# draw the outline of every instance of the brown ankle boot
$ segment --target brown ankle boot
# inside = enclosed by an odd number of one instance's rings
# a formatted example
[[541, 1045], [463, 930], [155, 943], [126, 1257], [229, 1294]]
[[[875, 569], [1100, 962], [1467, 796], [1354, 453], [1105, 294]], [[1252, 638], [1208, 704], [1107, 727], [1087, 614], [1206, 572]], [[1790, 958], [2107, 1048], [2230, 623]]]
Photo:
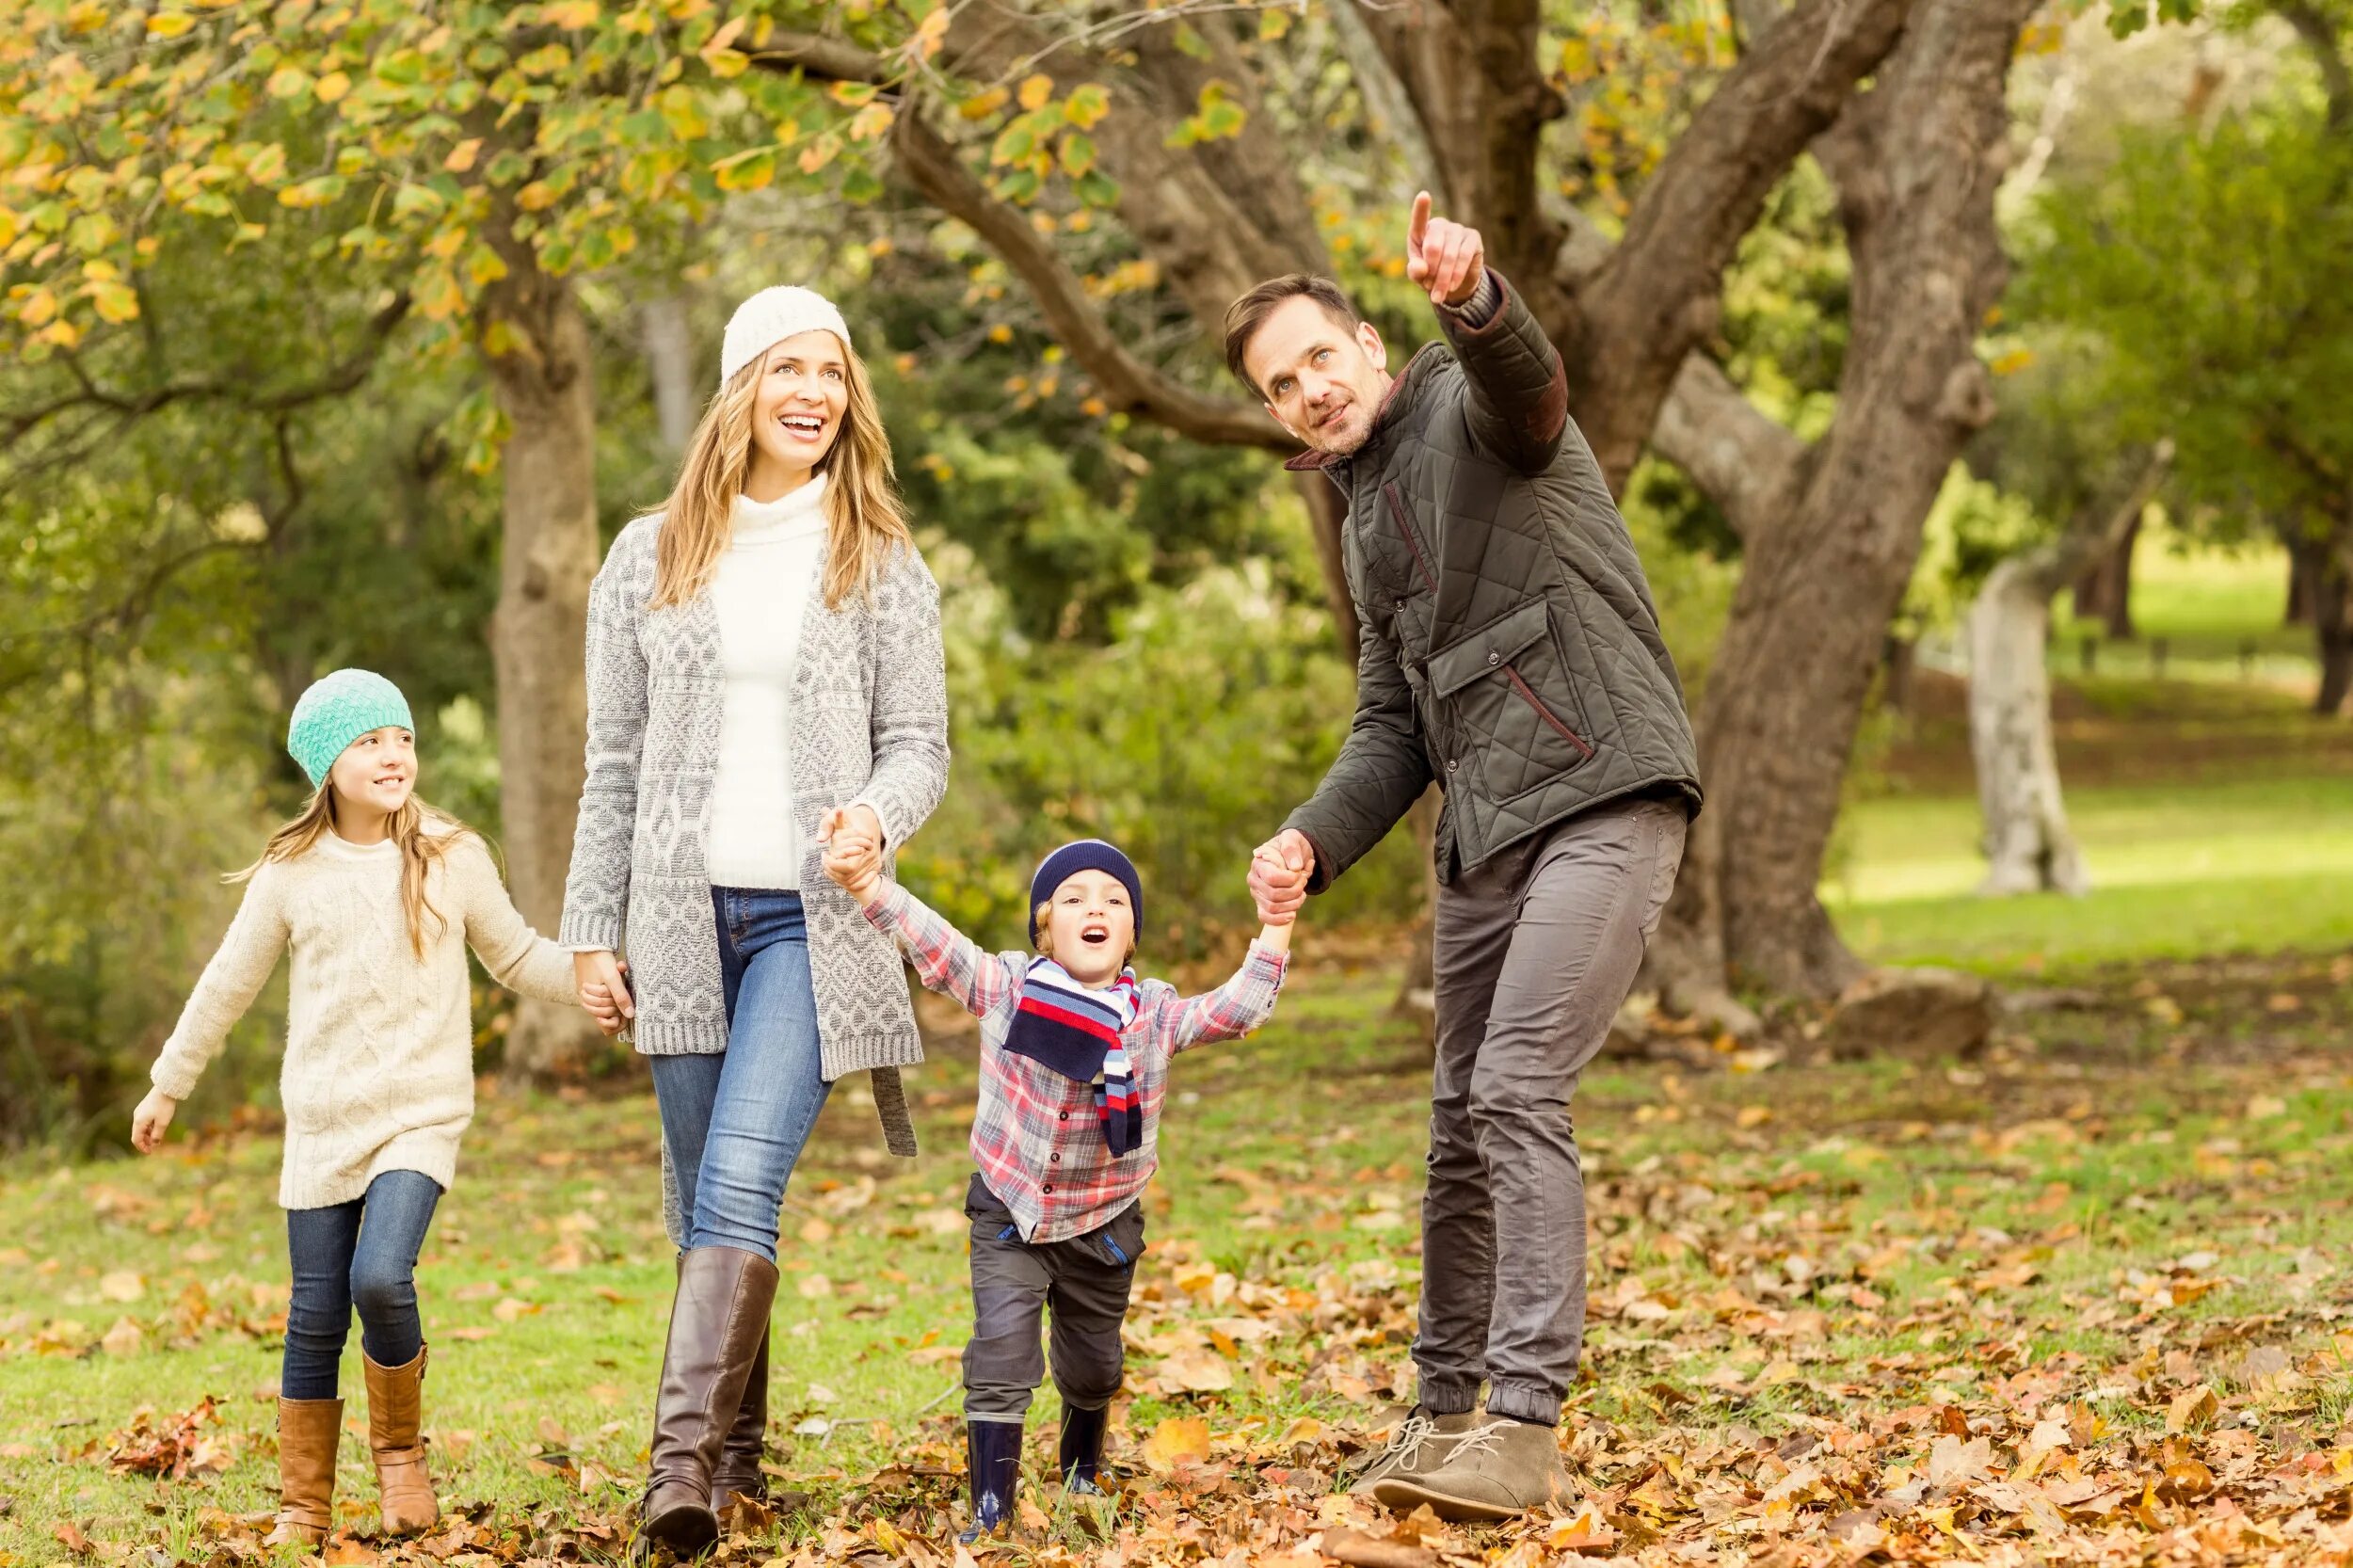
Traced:
[[724, 1442], [739, 1417], [754, 1360], [766, 1335], [778, 1275], [776, 1265], [754, 1253], [716, 1245], [688, 1251], [680, 1265], [658, 1398], [648, 1491], [642, 1509], [643, 1537], [686, 1558], [706, 1551], [717, 1538], [718, 1521], [712, 1508], [712, 1480]]
[[295, 1544], [310, 1547], [322, 1545], [332, 1525], [331, 1504], [344, 1400], [293, 1400], [281, 1398], [279, 1402], [280, 1502], [273, 1529], [263, 1544], [266, 1545]]
[[763, 1333], [750, 1368], [733, 1424], [726, 1434], [712, 1480], [711, 1506], [714, 1514], [723, 1521], [738, 1500], [765, 1501], [770, 1492], [762, 1469], [770, 1377], [768, 1335]]
[[427, 1470], [425, 1452], [421, 1436], [421, 1387], [429, 1351], [424, 1346], [404, 1367], [388, 1369], [363, 1354], [369, 1410], [369, 1435], [379, 1483], [381, 1528], [392, 1535], [421, 1534], [439, 1521], [440, 1512]]

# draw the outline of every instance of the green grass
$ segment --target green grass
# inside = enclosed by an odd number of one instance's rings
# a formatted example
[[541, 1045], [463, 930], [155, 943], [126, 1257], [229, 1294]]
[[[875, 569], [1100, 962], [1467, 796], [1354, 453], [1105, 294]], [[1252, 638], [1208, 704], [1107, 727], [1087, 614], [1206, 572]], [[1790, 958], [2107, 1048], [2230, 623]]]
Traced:
[[[2132, 606], [2137, 640], [2127, 644], [2108, 642], [2097, 622], [2078, 622], [2072, 616], [2072, 594], [2061, 594], [2056, 602], [2052, 667], [2079, 674], [2082, 640], [2088, 635], [2100, 644], [2100, 671], [2148, 674], [2157, 641], [2167, 644], [2166, 674], [2175, 679], [2234, 682], [2245, 676], [2309, 687], [2314, 677], [2314, 647], [2311, 628], [2285, 624], [2288, 563], [2284, 551], [2271, 540], [2228, 549], [2187, 544], [2170, 529], [2145, 528], [2135, 545]], [[2252, 668], [2241, 664], [2246, 652], [2253, 653]]]
[[2353, 775], [2068, 790], [2068, 813], [2093, 876], [2094, 891], [2080, 900], [2051, 895], [1982, 901], [1970, 894], [1984, 868], [1976, 845], [1981, 823], [1974, 798], [1910, 797], [1857, 803], [1841, 824], [1846, 865], [1824, 890], [1842, 931], [1865, 955], [1883, 961], [1957, 963], [2001, 971], [2155, 957], [2342, 948], [2353, 944]]
[[[2281, 1431], [2353, 1394], [2332, 1374], [2290, 1393], [2237, 1390], [2227, 1379], [2233, 1335], [2310, 1351], [2329, 1341], [2317, 1307], [2349, 1293], [2332, 1260], [2353, 1189], [2353, 1104], [2344, 977], [2280, 969], [2227, 992], [2182, 983], [2164, 1009], [2121, 994], [2100, 1015], [2042, 1015], [1990, 1062], [1968, 1069], [1902, 1063], [1596, 1068], [1579, 1090], [1577, 1120], [1595, 1213], [1590, 1367], [1575, 1421], [1612, 1452], [1652, 1443], [1709, 1443], [1733, 1422], [1771, 1435], [1919, 1404], [1987, 1400], [2023, 1353], [2056, 1366], [2124, 1432], [2153, 1433], [2163, 1418], [2123, 1367], [2151, 1344], [2213, 1361], [2202, 1376]], [[1198, 1413], [1238, 1445], [1311, 1416], [1353, 1431], [1401, 1382], [1417, 1259], [1414, 1235], [1428, 1083], [1419, 1048], [1379, 1011], [1394, 976], [1317, 972], [1311, 963], [1263, 1036], [1180, 1062], [1130, 1337], [1140, 1344], [1113, 1431], [1122, 1460], [1167, 1416]], [[272, 1137], [246, 1134], [71, 1169], [21, 1164], [0, 1181], [0, 1234], [17, 1240], [0, 1277], [0, 1562], [59, 1560], [55, 1524], [72, 1520], [111, 1553], [140, 1544], [200, 1557], [230, 1518], [267, 1509], [274, 1466], [267, 1436], [285, 1273]], [[636, 1095], [605, 1101], [488, 1100], [419, 1273], [434, 1359], [426, 1407], [445, 1501], [486, 1505], [512, 1557], [558, 1529], [591, 1561], [623, 1550], [671, 1277], [658, 1222], [652, 1105]], [[960, 1139], [972, 1094], [968, 1059], [950, 1047], [913, 1078], [927, 1153], [888, 1164], [854, 1090], [830, 1106], [787, 1207], [774, 1434], [779, 1468], [853, 1527], [878, 1509], [911, 1528], [945, 1528], [954, 1464], [954, 1348], [967, 1334]], [[108, 1442], [146, 1407], [167, 1417], [210, 1395], [233, 1458], [224, 1472], [173, 1482], [108, 1473]], [[1257, 1322], [1266, 1334], [1229, 1344], [1234, 1388], [1204, 1396], [1162, 1386], [1160, 1352]], [[341, 1494], [352, 1523], [366, 1525], [374, 1490], [357, 1442], [345, 1442]], [[97, 1345], [120, 1319], [137, 1328], [136, 1344]], [[2281, 986], [2296, 993], [2287, 1013], [2259, 1001]]]

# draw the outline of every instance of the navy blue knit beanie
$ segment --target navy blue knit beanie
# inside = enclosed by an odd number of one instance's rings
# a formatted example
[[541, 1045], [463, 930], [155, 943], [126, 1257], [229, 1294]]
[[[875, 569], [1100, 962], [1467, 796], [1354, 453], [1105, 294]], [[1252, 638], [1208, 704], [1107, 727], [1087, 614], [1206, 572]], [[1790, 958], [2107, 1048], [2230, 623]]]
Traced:
[[1036, 912], [1039, 905], [1048, 901], [1061, 883], [1080, 872], [1093, 870], [1108, 873], [1122, 883], [1129, 897], [1137, 938], [1140, 942], [1144, 920], [1144, 909], [1138, 874], [1131, 861], [1118, 848], [1100, 839], [1085, 839], [1067, 843], [1048, 855], [1033, 875], [1030, 899], [1030, 933], [1033, 947], [1040, 938]]

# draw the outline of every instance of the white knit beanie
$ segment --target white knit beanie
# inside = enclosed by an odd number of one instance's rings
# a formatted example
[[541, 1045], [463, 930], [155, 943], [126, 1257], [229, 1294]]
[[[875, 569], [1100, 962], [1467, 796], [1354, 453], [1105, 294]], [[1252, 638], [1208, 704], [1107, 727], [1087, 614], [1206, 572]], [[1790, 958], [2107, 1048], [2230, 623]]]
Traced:
[[846, 350], [852, 342], [845, 321], [836, 307], [823, 296], [806, 287], [776, 286], [760, 291], [743, 302], [729, 319], [723, 340], [721, 380], [723, 387], [743, 368], [776, 344], [808, 330], [825, 329], [837, 334]]

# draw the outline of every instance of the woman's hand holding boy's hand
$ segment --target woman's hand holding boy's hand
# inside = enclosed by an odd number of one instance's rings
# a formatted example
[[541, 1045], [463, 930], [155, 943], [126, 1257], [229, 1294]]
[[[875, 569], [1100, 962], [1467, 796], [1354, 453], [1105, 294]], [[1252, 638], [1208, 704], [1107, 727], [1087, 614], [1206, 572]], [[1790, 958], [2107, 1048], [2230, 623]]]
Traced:
[[823, 865], [827, 876], [863, 903], [870, 902], [881, 879], [882, 844], [878, 820], [868, 808], [831, 810], [820, 824], [820, 839], [824, 847]]
[[135, 1109], [131, 1137], [134, 1147], [142, 1154], [152, 1152], [160, 1145], [176, 1112], [180, 1100], [156, 1089], [151, 1089]]

